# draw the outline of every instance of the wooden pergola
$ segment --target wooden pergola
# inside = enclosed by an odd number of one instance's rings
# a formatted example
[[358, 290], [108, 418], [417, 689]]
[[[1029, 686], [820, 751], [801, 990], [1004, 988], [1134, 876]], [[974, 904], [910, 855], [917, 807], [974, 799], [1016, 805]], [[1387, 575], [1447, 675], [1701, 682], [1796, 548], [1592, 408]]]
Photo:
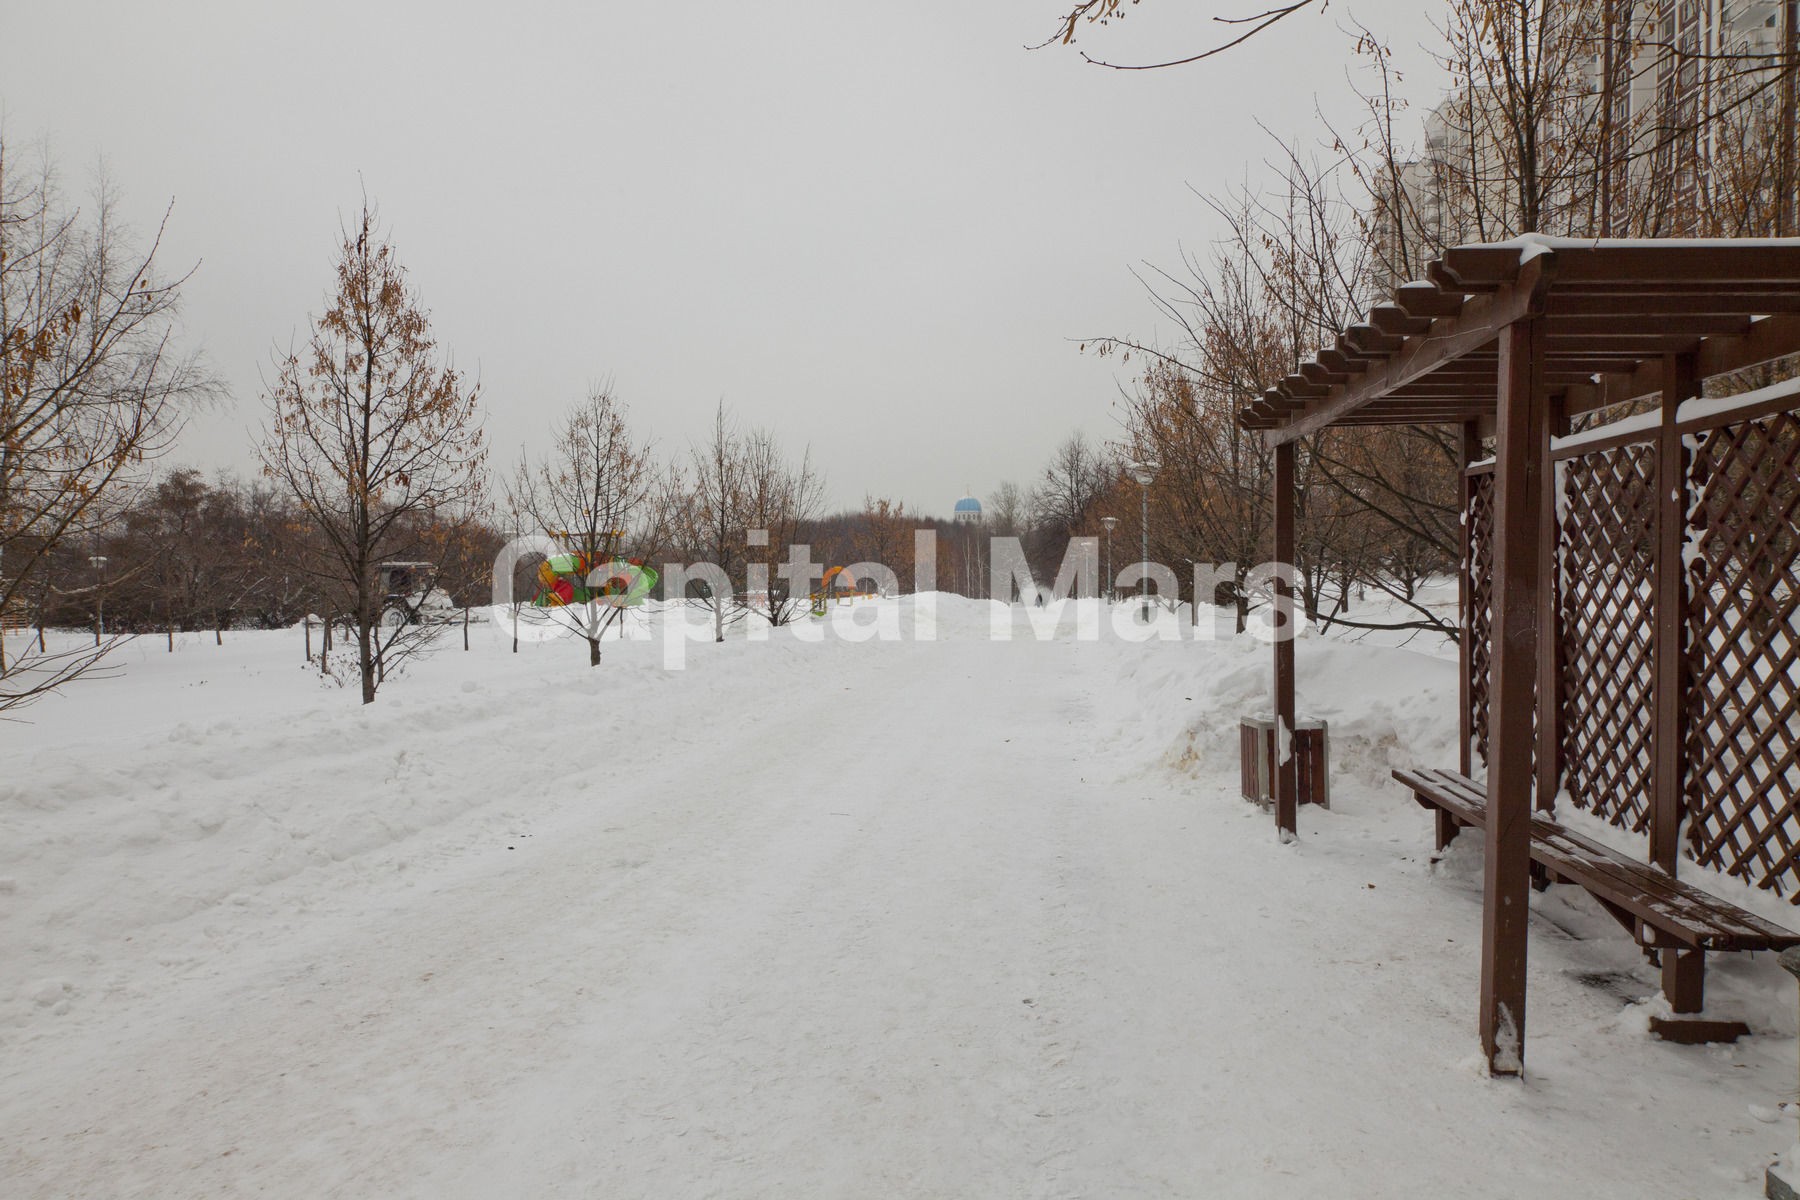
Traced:
[[[1462, 428], [1465, 530], [1461, 580], [1462, 775], [1487, 762], [1480, 1028], [1495, 1073], [1522, 1071], [1533, 824], [1559, 797], [1647, 837], [1648, 861], [1672, 877], [1682, 855], [1791, 895], [1800, 881], [1795, 647], [1800, 641], [1795, 605], [1800, 388], [1775, 386], [1742, 403], [1697, 402], [1706, 380], [1800, 353], [1800, 240], [1573, 240], [1530, 235], [1507, 242], [1454, 248], [1239, 414], [1274, 447], [1274, 560], [1295, 562], [1295, 443], [1326, 428], [1454, 422]], [[1645, 938], [1639, 942], [1656, 953], [1677, 1012], [1699, 1008], [1703, 949]], [[1627, 401], [1661, 397], [1658, 415], [1568, 439], [1570, 419]], [[1274, 644], [1274, 709], [1286, 730], [1295, 727], [1294, 643]], [[1275, 814], [1284, 838], [1296, 832], [1295, 767], [1290, 754], [1275, 770]]]

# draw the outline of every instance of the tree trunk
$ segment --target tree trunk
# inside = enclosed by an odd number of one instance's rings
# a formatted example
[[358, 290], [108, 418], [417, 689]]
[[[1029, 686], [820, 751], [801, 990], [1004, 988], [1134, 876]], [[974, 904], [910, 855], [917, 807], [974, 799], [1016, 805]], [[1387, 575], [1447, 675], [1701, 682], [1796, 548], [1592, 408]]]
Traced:
[[1800, 183], [1796, 165], [1797, 111], [1800, 107], [1796, 75], [1800, 70], [1796, 55], [1800, 48], [1800, 35], [1796, 29], [1796, 0], [1784, 0], [1781, 19], [1782, 51], [1782, 80], [1779, 98], [1778, 197], [1777, 236], [1790, 237], [1795, 233], [1796, 210], [1795, 192]]
[[1597, 223], [1599, 235], [1604, 238], [1612, 236], [1613, 190], [1614, 186], [1613, 123], [1616, 100], [1617, 70], [1615, 61], [1618, 50], [1615, 25], [1617, 0], [1603, 0], [1602, 58], [1601, 77], [1599, 92], [1598, 169], [1598, 204]]
[[590, 667], [598, 667], [601, 662], [601, 645], [599, 636], [590, 636], [586, 638], [590, 652]]
[[370, 613], [371, 605], [367, 581], [359, 583], [357, 614], [358, 663], [362, 689], [362, 703], [371, 704], [375, 698], [378, 684], [373, 625]]

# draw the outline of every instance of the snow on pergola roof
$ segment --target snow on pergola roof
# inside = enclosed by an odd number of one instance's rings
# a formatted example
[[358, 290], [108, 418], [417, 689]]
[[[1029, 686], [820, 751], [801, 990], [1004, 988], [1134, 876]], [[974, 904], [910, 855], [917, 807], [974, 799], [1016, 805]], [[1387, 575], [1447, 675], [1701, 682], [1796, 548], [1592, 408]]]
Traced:
[[1500, 331], [1530, 318], [1541, 324], [1543, 386], [1563, 396], [1565, 413], [1577, 414], [1660, 391], [1664, 355], [1693, 353], [1702, 379], [1800, 352], [1800, 239], [1575, 239], [1528, 235], [1510, 241], [1454, 247], [1429, 265], [1426, 279], [1400, 285], [1392, 297], [1240, 412], [1240, 423], [1279, 445], [1331, 426], [1456, 422], [1496, 414]]

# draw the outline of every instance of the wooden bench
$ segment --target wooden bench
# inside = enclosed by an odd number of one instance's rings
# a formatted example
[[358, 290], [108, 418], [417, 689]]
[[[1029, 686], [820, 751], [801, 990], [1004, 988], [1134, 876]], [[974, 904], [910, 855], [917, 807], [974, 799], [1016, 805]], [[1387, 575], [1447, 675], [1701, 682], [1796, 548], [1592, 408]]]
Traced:
[[[1531, 853], [1533, 864], [1549, 882], [1574, 884], [1583, 888], [1634, 937], [1647, 954], [1661, 965], [1664, 992], [1675, 1014], [1699, 1013], [1704, 1007], [1704, 953], [1787, 949], [1800, 944], [1799, 935], [1677, 879], [1653, 865], [1638, 861], [1574, 832], [1545, 815], [1532, 814]], [[1453, 770], [1393, 770], [1393, 777], [1412, 790], [1417, 803], [1437, 814], [1437, 848], [1444, 849], [1462, 826], [1485, 828], [1487, 798], [1485, 786]], [[1678, 1018], [1652, 1017], [1651, 1027], [1660, 1037], [1679, 1042], [1729, 1041], [1750, 1032], [1742, 1022]]]

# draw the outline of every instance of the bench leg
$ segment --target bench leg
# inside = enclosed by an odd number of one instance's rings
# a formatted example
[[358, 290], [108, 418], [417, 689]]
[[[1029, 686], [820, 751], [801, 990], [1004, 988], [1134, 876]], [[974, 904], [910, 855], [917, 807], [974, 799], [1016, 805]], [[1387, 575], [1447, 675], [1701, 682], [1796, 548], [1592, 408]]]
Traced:
[[1660, 953], [1663, 990], [1673, 1012], [1678, 1014], [1702, 1012], [1704, 1006], [1704, 951], [1663, 948]]
[[1436, 836], [1436, 849], [1440, 852], [1447, 848], [1457, 835], [1461, 827], [1459, 822], [1450, 813], [1438, 808], [1435, 812]]
[[1742, 1021], [1698, 1019], [1690, 1015], [1702, 1011], [1704, 998], [1704, 951], [1663, 948], [1659, 953], [1663, 977], [1663, 989], [1674, 1015], [1670, 1017], [1653, 1016], [1649, 1022], [1652, 1033], [1664, 1040], [1684, 1044], [1697, 1044], [1735, 1041], [1751, 1032]]

